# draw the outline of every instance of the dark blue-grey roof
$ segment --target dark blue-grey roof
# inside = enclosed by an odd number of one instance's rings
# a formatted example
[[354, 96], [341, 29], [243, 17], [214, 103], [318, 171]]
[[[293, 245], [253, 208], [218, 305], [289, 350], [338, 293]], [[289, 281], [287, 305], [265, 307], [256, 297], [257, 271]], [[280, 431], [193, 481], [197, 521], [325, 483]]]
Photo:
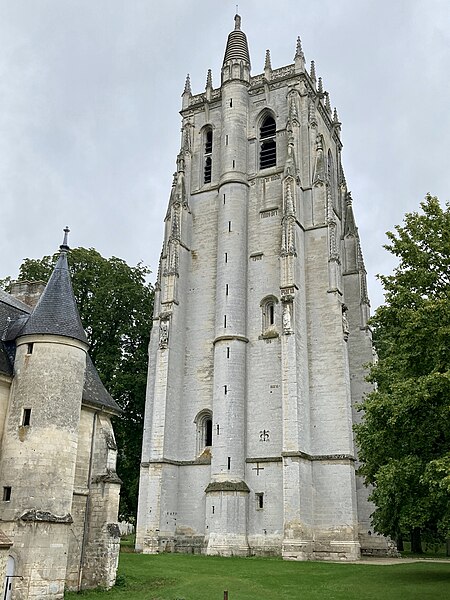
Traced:
[[62, 250], [54, 270], [42, 295], [19, 335], [45, 334], [58, 335], [76, 339], [87, 344], [87, 338], [81, 322], [73, 292], [67, 260], [67, 251]]
[[84, 387], [82, 396], [84, 404], [92, 405], [93, 407], [105, 409], [118, 414], [122, 413], [122, 411], [118, 405], [106, 390], [89, 355], [87, 355]]
[[12, 356], [3, 340], [8, 340], [10, 331], [18, 324], [18, 328], [21, 329], [25, 323], [31, 310], [28, 306], [2, 290], [0, 290], [0, 373], [6, 375], [11, 376], [13, 372], [13, 367]]

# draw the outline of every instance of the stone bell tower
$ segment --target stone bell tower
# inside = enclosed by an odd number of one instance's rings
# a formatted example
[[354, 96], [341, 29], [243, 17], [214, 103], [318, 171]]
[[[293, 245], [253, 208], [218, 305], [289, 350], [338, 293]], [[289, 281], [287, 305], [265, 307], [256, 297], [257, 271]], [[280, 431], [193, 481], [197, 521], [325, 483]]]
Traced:
[[174, 551], [229, 555], [279, 554], [287, 558], [359, 558], [361, 551], [383, 552], [385, 539], [370, 535], [368, 494], [355, 474], [356, 459], [353, 439], [354, 406], [366, 389], [363, 365], [372, 360], [366, 276], [357, 229], [341, 163], [341, 124], [312, 62], [308, 72], [299, 38], [293, 64], [274, 70], [267, 50], [263, 74], [252, 76], [247, 40], [237, 14], [233, 31], [229, 34], [222, 67], [220, 87], [214, 88], [209, 70], [204, 93], [192, 95], [189, 76], [182, 97], [182, 137], [167, 215], [155, 297], [154, 322], [149, 350], [149, 376], [142, 459], [136, 547], [143, 552]]

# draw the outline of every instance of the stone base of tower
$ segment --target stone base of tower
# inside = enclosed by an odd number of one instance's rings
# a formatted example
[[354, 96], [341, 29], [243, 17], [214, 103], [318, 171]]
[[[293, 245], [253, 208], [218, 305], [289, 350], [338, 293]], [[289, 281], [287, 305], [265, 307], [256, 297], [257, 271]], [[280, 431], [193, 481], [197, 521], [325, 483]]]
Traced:
[[329, 540], [308, 541], [298, 540], [300, 541], [284, 540], [282, 547], [282, 558], [286, 560], [297, 560], [301, 561], [310, 560], [324, 560], [337, 561], [335, 560], [350, 561], [359, 560], [361, 557], [361, 551], [359, 542], [353, 541]]
[[250, 552], [247, 537], [247, 516], [249, 487], [242, 481], [235, 482], [229, 481], [211, 482], [206, 489], [206, 497], [207, 525], [206, 554], [210, 555], [231, 556], [248, 556]]
[[244, 535], [236, 535], [224, 533], [224, 534], [217, 533], [215, 534], [210, 534], [208, 544], [206, 550], [206, 554], [210, 555], [229, 556], [250, 556], [250, 550], [247, 541], [247, 537]]

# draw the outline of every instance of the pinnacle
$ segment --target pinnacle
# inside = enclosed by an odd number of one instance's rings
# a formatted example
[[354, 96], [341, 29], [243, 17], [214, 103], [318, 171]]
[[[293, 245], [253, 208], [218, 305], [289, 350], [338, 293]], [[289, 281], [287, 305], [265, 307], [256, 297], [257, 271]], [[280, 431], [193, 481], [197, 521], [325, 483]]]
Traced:
[[266, 50], [265, 59], [265, 63], [264, 67], [265, 71], [267, 69], [271, 70], [272, 69], [271, 62], [270, 50], [268, 49]]
[[208, 88], [212, 88], [212, 73], [211, 69], [208, 69], [207, 76], [206, 85], [206, 89]]
[[185, 83], [184, 92], [182, 93], [192, 95], [191, 87], [190, 76], [188, 72]]
[[311, 63], [310, 76], [314, 83], [316, 80], [316, 74], [315, 67], [315, 63], [312, 59]]
[[318, 79], [318, 90], [319, 94], [323, 94], [323, 84], [322, 79], [320, 76]]
[[304, 59], [304, 56], [302, 48], [301, 39], [299, 35], [297, 38], [296, 48], [296, 52], [294, 58], [294, 60], [298, 58], [300, 58]]

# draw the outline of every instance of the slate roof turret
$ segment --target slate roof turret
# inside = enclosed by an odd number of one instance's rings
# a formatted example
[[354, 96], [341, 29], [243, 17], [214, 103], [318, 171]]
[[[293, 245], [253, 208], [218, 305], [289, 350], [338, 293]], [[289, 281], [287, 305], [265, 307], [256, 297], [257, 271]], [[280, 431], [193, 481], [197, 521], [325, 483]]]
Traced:
[[67, 234], [69, 230], [66, 227], [64, 241], [60, 248], [60, 255], [54, 270], [41, 297], [19, 335], [29, 335], [38, 334], [57, 335], [72, 338], [88, 344], [87, 338], [81, 322], [73, 292], [67, 258], [68, 247], [67, 242]]

